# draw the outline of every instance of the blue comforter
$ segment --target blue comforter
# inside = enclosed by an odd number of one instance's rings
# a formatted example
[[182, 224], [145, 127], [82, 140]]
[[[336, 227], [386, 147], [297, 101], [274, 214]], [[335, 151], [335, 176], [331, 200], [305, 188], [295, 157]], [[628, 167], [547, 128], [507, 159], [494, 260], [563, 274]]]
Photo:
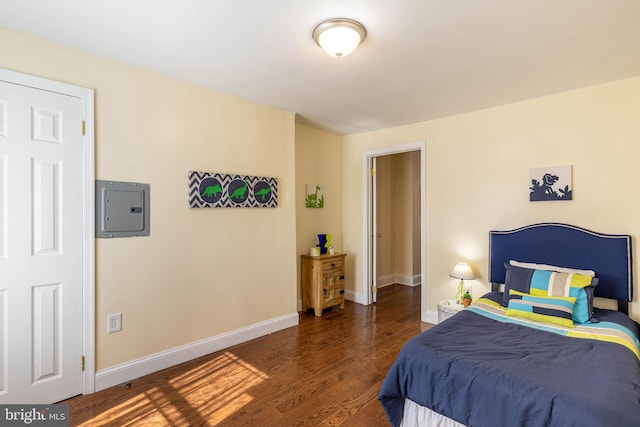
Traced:
[[[562, 426], [615, 426], [640, 426], [640, 363], [636, 354], [630, 346], [618, 342], [602, 341], [584, 336], [576, 339], [561, 332], [534, 328], [481, 309], [483, 303], [461, 312], [410, 340], [403, 348], [384, 380], [378, 397], [392, 426], [400, 426], [405, 398], [468, 426]], [[597, 314], [602, 326], [611, 325], [615, 335], [628, 335], [637, 344], [638, 326], [622, 313], [602, 309]], [[486, 302], [502, 297], [494, 294], [488, 294]]]

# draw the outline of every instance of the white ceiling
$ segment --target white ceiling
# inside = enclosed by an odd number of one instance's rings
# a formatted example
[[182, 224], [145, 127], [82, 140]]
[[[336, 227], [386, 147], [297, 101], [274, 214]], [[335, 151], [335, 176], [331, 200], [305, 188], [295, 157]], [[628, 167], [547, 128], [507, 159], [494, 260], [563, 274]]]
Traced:
[[[298, 121], [343, 134], [374, 130], [428, 120], [614, 80], [640, 75], [640, 0], [0, 0], [0, 24], [64, 44], [298, 114]], [[310, 33], [318, 23], [330, 17], [346, 17], [358, 20], [367, 28], [367, 38], [353, 55], [340, 59], [331, 58], [315, 45]]]

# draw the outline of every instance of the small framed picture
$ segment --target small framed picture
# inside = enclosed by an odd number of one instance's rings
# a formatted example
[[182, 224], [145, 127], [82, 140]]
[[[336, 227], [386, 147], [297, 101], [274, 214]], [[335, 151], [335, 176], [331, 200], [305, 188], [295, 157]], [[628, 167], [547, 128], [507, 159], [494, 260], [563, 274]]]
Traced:
[[534, 168], [530, 169], [530, 201], [549, 201], [572, 200], [572, 165], [562, 166], [538, 168]]
[[306, 190], [305, 207], [310, 208], [324, 208], [324, 198], [322, 186], [319, 184], [306, 184]]

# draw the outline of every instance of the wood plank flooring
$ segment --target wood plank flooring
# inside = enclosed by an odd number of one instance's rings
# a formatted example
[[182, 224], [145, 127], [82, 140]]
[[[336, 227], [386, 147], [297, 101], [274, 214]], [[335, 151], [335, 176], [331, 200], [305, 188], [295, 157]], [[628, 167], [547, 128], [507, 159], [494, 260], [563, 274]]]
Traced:
[[91, 395], [75, 397], [60, 403], [70, 404], [71, 426], [326, 426], [388, 426], [386, 418], [377, 398], [381, 382], [403, 344], [410, 338], [432, 325], [420, 322], [420, 287], [392, 285], [379, 289], [377, 304], [367, 306], [347, 302], [344, 310], [326, 311], [320, 319], [311, 312], [301, 312], [299, 325], [161, 371], [135, 380], [128, 385], [117, 386]]

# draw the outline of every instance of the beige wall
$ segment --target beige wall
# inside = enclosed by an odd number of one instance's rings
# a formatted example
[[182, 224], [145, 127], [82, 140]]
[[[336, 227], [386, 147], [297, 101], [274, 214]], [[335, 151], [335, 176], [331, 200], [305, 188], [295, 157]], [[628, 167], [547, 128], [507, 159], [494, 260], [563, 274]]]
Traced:
[[419, 151], [411, 152], [412, 184], [412, 192], [411, 196], [412, 200], [412, 212], [411, 216], [412, 224], [412, 266], [413, 276], [419, 280], [414, 280], [414, 284], [422, 283], [421, 260], [422, 260], [421, 245], [421, 227], [422, 223], [421, 218], [421, 196], [423, 188], [421, 184], [421, 157]]
[[[471, 113], [381, 131], [345, 136], [343, 147], [343, 192], [350, 195], [343, 199], [344, 249], [355, 258], [355, 277], [346, 284], [355, 292], [362, 292], [362, 151], [426, 140], [426, 180], [424, 184], [427, 200], [426, 307], [428, 311], [435, 312], [437, 300], [453, 297], [456, 281], [447, 275], [457, 261], [469, 261], [479, 278], [472, 283], [475, 297], [489, 289], [487, 278], [488, 230], [508, 229], [539, 221], [555, 221], [569, 223], [602, 232], [632, 234], [636, 240], [640, 226], [640, 198], [635, 197], [640, 176], [637, 160], [640, 156], [640, 126], [637, 121], [640, 108], [640, 77], [636, 77]], [[529, 168], [573, 164], [574, 200], [563, 202], [528, 202]], [[631, 316], [640, 321], [640, 306], [636, 290], [636, 297], [630, 308]], [[638, 271], [637, 256], [634, 267]]]
[[[95, 89], [96, 135], [96, 179], [149, 182], [151, 190], [151, 237], [96, 240], [96, 337], [97, 369], [102, 369], [260, 322], [296, 312], [295, 143], [294, 114], [258, 105], [210, 90], [102, 58], [0, 27], [0, 66], [12, 70]], [[187, 209], [187, 172], [191, 170], [277, 177], [279, 206], [275, 209]], [[107, 313], [122, 312], [123, 332], [106, 335]]]
[[394, 222], [394, 261], [396, 273], [404, 278], [402, 284], [414, 284], [414, 258], [420, 254], [420, 221], [415, 219], [415, 207], [420, 205], [420, 198], [414, 199], [414, 190], [419, 183], [420, 172], [419, 161], [416, 168], [415, 158], [419, 158], [419, 152], [414, 151], [393, 155], [393, 182], [394, 204], [403, 205], [402, 209], [396, 211]]
[[393, 255], [394, 251], [394, 246], [392, 241], [394, 225], [394, 213], [397, 206], [393, 201], [393, 183], [392, 176], [394, 155], [382, 156], [376, 158], [376, 211], [377, 217], [376, 242], [377, 246], [376, 269], [377, 285], [384, 285], [393, 283], [395, 270], [394, 259]]
[[[296, 189], [296, 248], [297, 254], [308, 254], [311, 247], [318, 243], [317, 233], [332, 233], [332, 244], [336, 252], [342, 252], [342, 222], [341, 218], [342, 194], [342, 174], [341, 147], [342, 137], [337, 134], [321, 130], [296, 123], [295, 128]], [[325, 200], [324, 208], [306, 208], [304, 203], [306, 196], [306, 184], [322, 184]], [[298, 292], [300, 288], [300, 272], [298, 267]], [[300, 266], [299, 256], [296, 264]], [[351, 272], [347, 270], [346, 274], [351, 276]], [[298, 294], [298, 300], [302, 297]]]

